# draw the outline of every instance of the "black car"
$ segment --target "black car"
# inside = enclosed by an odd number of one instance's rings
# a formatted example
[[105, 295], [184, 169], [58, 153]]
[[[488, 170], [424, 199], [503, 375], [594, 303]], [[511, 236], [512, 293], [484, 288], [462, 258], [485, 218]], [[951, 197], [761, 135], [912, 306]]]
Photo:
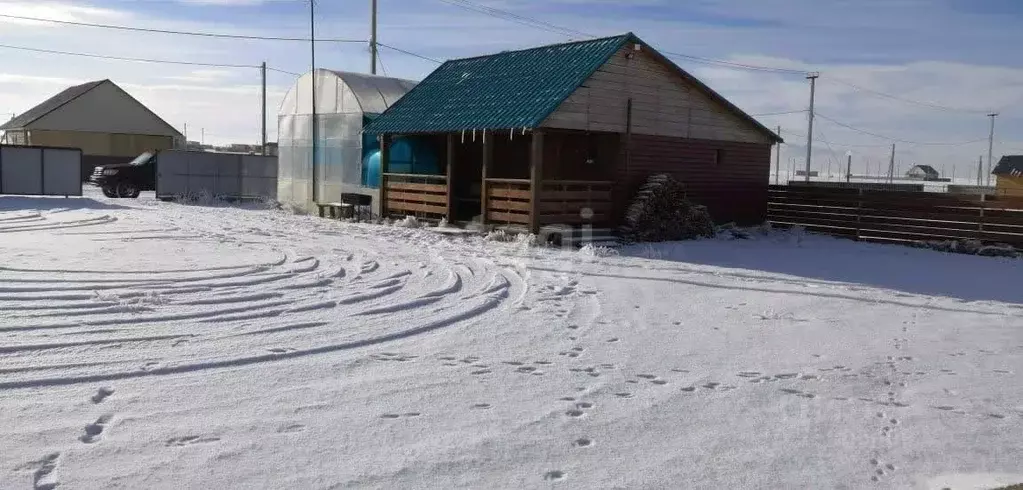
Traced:
[[104, 195], [111, 198], [137, 198], [141, 191], [155, 190], [156, 151], [147, 151], [128, 163], [104, 165], [95, 168], [90, 181], [101, 188]]

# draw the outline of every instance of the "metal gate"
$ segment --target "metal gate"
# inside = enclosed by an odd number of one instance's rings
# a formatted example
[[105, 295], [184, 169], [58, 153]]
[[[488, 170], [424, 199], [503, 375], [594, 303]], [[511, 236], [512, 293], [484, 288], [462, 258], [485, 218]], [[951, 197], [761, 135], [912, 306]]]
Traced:
[[82, 153], [81, 149], [50, 147], [0, 145], [0, 194], [31, 195], [82, 196]]

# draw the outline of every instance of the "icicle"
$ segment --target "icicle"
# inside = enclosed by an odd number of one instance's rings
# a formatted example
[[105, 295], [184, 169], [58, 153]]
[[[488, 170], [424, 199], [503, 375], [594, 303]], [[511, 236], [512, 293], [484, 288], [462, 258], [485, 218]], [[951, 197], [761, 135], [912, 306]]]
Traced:
[[477, 141], [476, 140], [476, 130], [475, 127], [472, 131], [472, 134], [473, 142]]
[[483, 144], [486, 144], [486, 129], [482, 130], [482, 140]]
[[514, 136], [514, 130], [512, 127], [509, 131], [509, 139], [512, 140], [513, 140]]
[[464, 144], [465, 142], [465, 132], [464, 128], [461, 132], [461, 143]]

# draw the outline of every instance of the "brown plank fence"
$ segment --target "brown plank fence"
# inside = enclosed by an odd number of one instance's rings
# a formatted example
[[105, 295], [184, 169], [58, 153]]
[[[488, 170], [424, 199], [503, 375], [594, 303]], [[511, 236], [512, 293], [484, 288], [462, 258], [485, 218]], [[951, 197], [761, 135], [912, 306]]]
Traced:
[[867, 241], [896, 242], [964, 239], [974, 239], [989, 243], [1005, 243], [1023, 249], [1023, 199], [1018, 197], [858, 189], [800, 185], [796, 186], [773, 186], [769, 188], [768, 221], [777, 226], [803, 226], [809, 231]]
[[402, 216], [411, 215], [421, 218], [439, 220], [448, 214], [448, 190], [446, 177], [442, 175], [401, 174], [387, 173], [383, 175], [384, 183], [382, 195], [386, 207], [385, 216]]

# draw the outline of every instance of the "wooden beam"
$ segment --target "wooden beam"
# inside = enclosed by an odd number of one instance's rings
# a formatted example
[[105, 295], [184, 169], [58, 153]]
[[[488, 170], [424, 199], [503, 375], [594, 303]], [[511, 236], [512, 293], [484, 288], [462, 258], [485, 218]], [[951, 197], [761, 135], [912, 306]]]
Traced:
[[481, 224], [486, 225], [488, 214], [488, 197], [487, 180], [491, 164], [493, 152], [492, 150], [493, 146], [491, 141], [494, 137], [493, 132], [488, 139], [485, 129], [483, 132], [482, 157], [481, 201]]
[[542, 180], [543, 162], [543, 152], [544, 132], [535, 129], [532, 133], [532, 138], [530, 158], [530, 200], [529, 223], [530, 232], [534, 234], [539, 234], [540, 225], [538, 205], [539, 201]]
[[446, 189], [447, 203], [446, 218], [449, 223], [454, 221], [453, 177], [454, 169], [455, 133], [448, 133], [446, 140]]
[[386, 182], [389, 169], [389, 159], [391, 136], [385, 134], [379, 136], [380, 148], [380, 170], [381, 174], [379, 186], [379, 190], [380, 210], [381, 218], [385, 218], [389, 215], [387, 202], [387, 191]]

